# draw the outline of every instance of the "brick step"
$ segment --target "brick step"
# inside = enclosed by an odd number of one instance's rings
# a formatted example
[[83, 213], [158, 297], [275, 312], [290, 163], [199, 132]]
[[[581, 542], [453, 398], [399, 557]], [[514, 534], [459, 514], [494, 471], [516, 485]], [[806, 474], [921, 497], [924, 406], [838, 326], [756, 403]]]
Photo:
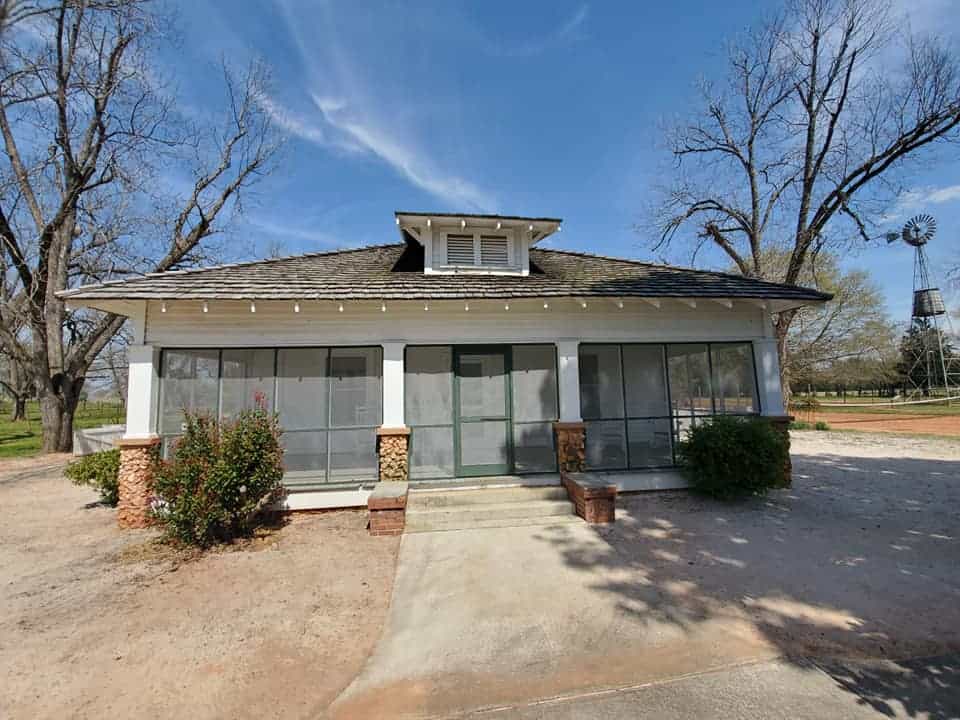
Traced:
[[557, 500], [568, 500], [567, 490], [560, 486], [546, 486], [544, 487], [521, 487], [487, 488], [463, 490], [411, 490], [409, 497], [409, 508], [458, 507], [478, 505]]
[[454, 520], [441, 520], [431, 517], [432, 514], [408, 515], [405, 532], [410, 533], [437, 532], [493, 528], [499, 528], [533, 526], [553, 526], [569, 524], [578, 524], [583, 522], [582, 518], [572, 513], [567, 515], [528, 517], [504, 517], [492, 519], [466, 521], [462, 519]]

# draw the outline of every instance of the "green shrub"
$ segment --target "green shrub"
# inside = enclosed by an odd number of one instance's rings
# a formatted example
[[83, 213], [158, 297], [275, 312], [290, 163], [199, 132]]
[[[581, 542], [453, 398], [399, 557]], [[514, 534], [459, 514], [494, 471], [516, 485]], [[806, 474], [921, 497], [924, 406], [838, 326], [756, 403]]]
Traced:
[[281, 434], [277, 418], [261, 408], [241, 412], [233, 422], [220, 424], [206, 415], [186, 413], [186, 433], [175, 445], [171, 462], [158, 461], [154, 476], [156, 499], [154, 512], [169, 536], [185, 543], [205, 547], [215, 542], [226, 542], [240, 536], [248, 535], [263, 522], [268, 507], [283, 496], [282, 480], [283, 476]]
[[694, 489], [711, 496], [725, 499], [761, 494], [781, 483], [788, 454], [788, 441], [764, 419], [721, 415], [713, 418], [691, 429], [686, 439], [678, 445], [678, 461]]
[[791, 430], [809, 430], [814, 429], [810, 422], [802, 421], [794, 421], [790, 423], [789, 428]]
[[120, 449], [111, 449], [90, 454], [68, 464], [65, 470], [65, 474], [75, 485], [88, 486], [98, 491], [102, 502], [111, 506], [116, 506], [119, 500], [118, 481], [120, 458]]
[[829, 425], [824, 421], [817, 421], [814, 425], [814, 429], [820, 431], [826, 431], [830, 430]]

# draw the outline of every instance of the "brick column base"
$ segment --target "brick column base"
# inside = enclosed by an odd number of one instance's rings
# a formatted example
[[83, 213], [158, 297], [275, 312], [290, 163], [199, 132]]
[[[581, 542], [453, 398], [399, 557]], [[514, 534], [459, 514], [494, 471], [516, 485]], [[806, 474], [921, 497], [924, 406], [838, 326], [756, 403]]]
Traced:
[[571, 474], [561, 473], [561, 479], [571, 501], [574, 505], [576, 513], [588, 523], [593, 524], [600, 524], [611, 523], [615, 521], [615, 508], [617, 493], [616, 485], [599, 484]]
[[369, 533], [374, 536], [393, 535], [401, 535], [405, 527], [405, 510], [407, 502], [408, 486], [406, 482], [379, 483], [368, 499]]
[[783, 416], [765, 416], [775, 431], [779, 433], [785, 438], [787, 450], [782, 479], [776, 486], [780, 488], [789, 488], [792, 484], [792, 464], [789, 451], [790, 447], [789, 424], [794, 420], [794, 416], [785, 415]]
[[143, 528], [152, 524], [151, 503], [153, 498], [152, 479], [152, 467], [159, 442], [159, 437], [140, 439], [121, 439], [115, 442], [120, 450], [120, 464], [118, 476], [119, 499], [117, 509], [117, 521], [120, 528]]
[[554, 422], [558, 463], [558, 469], [561, 474], [568, 472], [583, 472], [585, 468], [585, 425], [581, 422]]
[[409, 469], [408, 450], [410, 429], [406, 427], [379, 427], [377, 431], [377, 439], [379, 478], [380, 482], [406, 482], [409, 478]]

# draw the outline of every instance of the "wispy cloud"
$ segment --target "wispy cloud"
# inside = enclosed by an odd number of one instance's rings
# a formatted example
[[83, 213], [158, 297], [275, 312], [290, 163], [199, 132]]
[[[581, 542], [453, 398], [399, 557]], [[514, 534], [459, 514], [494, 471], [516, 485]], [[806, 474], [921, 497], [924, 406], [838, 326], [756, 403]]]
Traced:
[[494, 209], [496, 205], [495, 199], [474, 184], [455, 175], [446, 174], [431, 165], [423, 151], [404, 143], [364, 117], [352, 111], [351, 107], [345, 100], [337, 98], [325, 98], [313, 95], [314, 102], [328, 125], [344, 133], [358, 145], [388, 165], [418, 187], [442, 199], [477, 210], [486, 211]]
[[490, 54], [502, 57], [532, 57], [543, 53], [552, 48], [560, 45], [574, 37], [580, 28], [587, 20], [590, 8], [585, 4], [580, 6], [573, 14], [553, 30], [545, 33], [538, 32], [536, 38], [524, 43], [516, 45], [508, 45], [498, 42], [490, 42], [487, 49]]
[[960, 201], [960, 185], [950, 185], [952, 186], [919, 188], [902, 192], [899, 196], [891, 209], [880, 219], [884, 222], [889, 222], [901, 219], [915, 212], [923, 210], [931, 205], [938, 205], [951, 202]]
[[259, 215], [253, 216], [248, 215], [245, 219], [246, 224], [278, 240], [288, 242], [294, 240], [308, 242], [311, 249], [333, 249], [349, 247], [351, 243], [345, 243], [339, 238], [329, 233], [309, 227], [305, 227], [288, 223], [281, 219]]

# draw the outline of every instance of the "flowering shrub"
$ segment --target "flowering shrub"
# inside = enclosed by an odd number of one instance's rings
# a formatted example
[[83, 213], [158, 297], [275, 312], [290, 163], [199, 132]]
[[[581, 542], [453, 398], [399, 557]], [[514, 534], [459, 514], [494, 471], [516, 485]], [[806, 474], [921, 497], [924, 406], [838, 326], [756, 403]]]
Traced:
[[249, 534], [264, 521], [267, 509], [283, 496], [281, 431], [276, 416], [267, 412], [258, 397], [258, 408], [242, 411], [233, 422], [219, 424], [208, 415], [186, 413], [185, 435], [175, 444], [172, 461], [159, 461], [154, 474], [154, 486], [157, 498], [153, 511], [170, 536], [183, 542], [203, 547]]

